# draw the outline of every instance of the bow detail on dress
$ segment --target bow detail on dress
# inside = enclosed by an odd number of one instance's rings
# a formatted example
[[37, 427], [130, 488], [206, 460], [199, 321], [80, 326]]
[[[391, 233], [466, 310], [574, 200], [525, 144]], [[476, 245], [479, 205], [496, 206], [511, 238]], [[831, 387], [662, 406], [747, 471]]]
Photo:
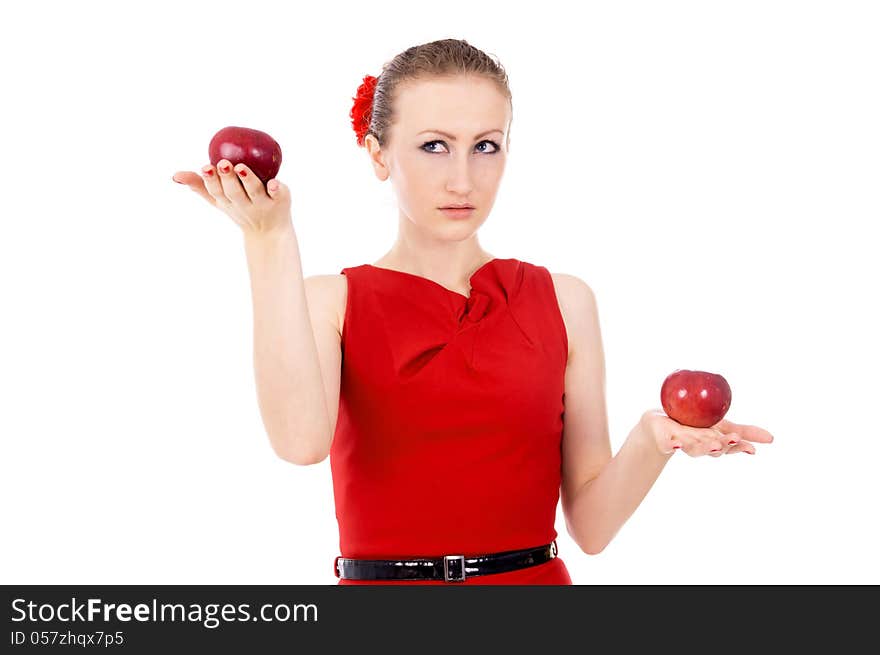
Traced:
[[374, 300], [370, 305], [382, 309], [374, 316], [381, 328], [383, 345], [391, 356], [393, 368], [399, 381], [405, 382], [424, 372], [435, 358], [460, 357], [470, 370], [478, 370], [482, 361], [481, 349], [494, 330], [511, 328], [523, 334], [526, 345], [534, 345], [511, 313], [510, 303], [521, 287], [525, 270], [523, 264], [517, 260], [494, 260], [471, 275], [469, 296], [452, 291], [424, 278], [395, 271], [365, 267], [361, 270], [370, 277]]
[[459, 316], [459, 322], [466, 320], [475, 323], [485, 316], [491, 304], [491, 299], [489, 295], [473, 289], [465, 304], [462, 312]]

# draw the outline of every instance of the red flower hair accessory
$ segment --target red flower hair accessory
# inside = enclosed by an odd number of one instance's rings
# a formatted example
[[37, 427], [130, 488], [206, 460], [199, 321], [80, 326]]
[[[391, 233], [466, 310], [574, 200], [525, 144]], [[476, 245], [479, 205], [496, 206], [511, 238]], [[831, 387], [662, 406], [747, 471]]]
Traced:
[[357, 142], [359, 146], [364, 146], [364, 138], [368, 131], [371, 118], [373, 99], [374, 93], [378, 78], [370, 75], [363, 77], [363, 82], [358, 88], [350, 114], [353, 128], [357, 136]]

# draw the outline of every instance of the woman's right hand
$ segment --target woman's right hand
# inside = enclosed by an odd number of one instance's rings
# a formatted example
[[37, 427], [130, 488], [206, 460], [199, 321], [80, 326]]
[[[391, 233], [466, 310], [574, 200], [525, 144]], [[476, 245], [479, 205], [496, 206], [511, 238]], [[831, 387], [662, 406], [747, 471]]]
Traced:
[[288, 187], [274, 178], [265, 186], [247, 165], [239, 164], [233, 168], [229, 160], [221, 159], [215, 167], [209, 164], [203, 167], [201, 175], [188, 171], [176, 172], [172, 179], [176, 182], [186, 185], [205, 199], [208, 203], [227, 214], [244, 232], [245, 236], [264, 235], [293, 229], [292, 223], [290, 195]]

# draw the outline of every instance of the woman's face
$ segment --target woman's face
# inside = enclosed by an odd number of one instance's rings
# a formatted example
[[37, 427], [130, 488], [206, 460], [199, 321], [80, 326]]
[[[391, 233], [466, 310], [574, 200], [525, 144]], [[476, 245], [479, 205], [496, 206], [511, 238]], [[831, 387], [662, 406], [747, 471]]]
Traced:
[[[432, 232], [463, 237], [474, 232], [486, 219], [493, 205], [506, 163], [510, 106], [507, 98], [498, 91], [494, 83], [480, 78], [460, 76], [446, 79], [435, 79], [399, 85], [395, 106], [395, 119], [385, 149], [380, 151], [374, 138], [370, 134], [366, 141], [378, 179], [383, 180], [390, 177], [402, 216], [418, 226]], [[467, 203], [475, 208], [468, 218], [454, 218], [441, 211], [440, 206]]]

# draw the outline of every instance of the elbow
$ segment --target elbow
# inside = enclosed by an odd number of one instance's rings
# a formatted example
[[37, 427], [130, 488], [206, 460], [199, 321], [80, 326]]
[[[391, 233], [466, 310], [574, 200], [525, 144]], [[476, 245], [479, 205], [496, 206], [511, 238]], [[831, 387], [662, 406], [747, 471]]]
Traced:
[[290, 450], [273, 447], [275, 454], [281, 459], [287, 462], [300, 466], [308, 466], [318, 464], [324, 461], [329, 455], [329, 450], [325, 449], [313, 450], [304, 449], [298, 450]]
[[315, 454], [288, 454], [275, 452], [283, 460], [290, 463], [301, 466], [306, 466], [318, 464], [326, 460], [327, 454], [313, 455]]
[[589, 555], [597, 555], [603, 551], [607, 543], [599, 543], [597, 540], [588, 538], [581, 534], [581, 531], [577, 530], [570, 516], [569, 512], [565, 513], [567, 531], [569, 535], [582, 552]]
[[582, 552], [588, 555], [598, 555], [604, 550], [607, 545], [607, 542], [600, 542], [594, 539], [589, 539], [584, 537], [569, 528], [569, 534]]
[[584, 539], [579, 539], [572, 535], [575, 542], [581, 550], [584, 553], [588, 555], [597, 555], [602, 552], [607, 544], [605, 543], [600, 543]]
[[588, 555], [597, 555], [601, 553], [604, 549], [607, 544], [595, 544], [586, 543], [582, 544], [578, 544], [582, 551], [583, 552]]

